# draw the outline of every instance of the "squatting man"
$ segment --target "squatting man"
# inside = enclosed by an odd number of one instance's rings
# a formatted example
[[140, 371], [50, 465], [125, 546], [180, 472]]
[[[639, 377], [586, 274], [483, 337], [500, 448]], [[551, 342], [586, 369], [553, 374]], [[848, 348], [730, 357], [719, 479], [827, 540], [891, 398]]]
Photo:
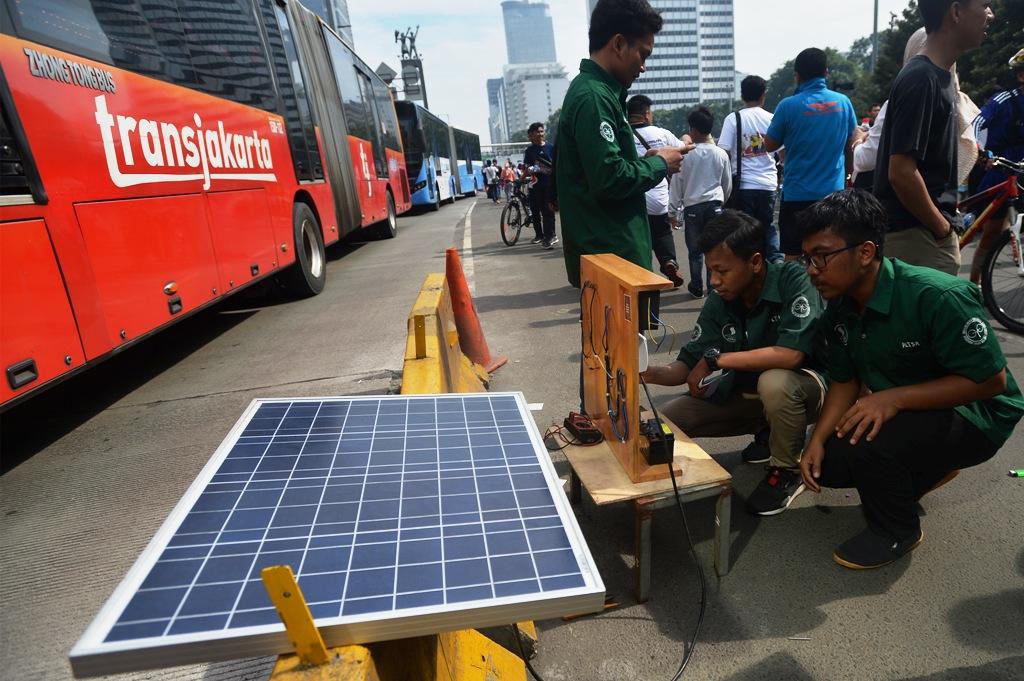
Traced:
[[[801, 218], [801, 260], [782, 264], [764, 263], [764, 232], [754, 219], [728, 210], [709, 224], [699, 243], [712, 272], [710, 294], [690, 340], [674, 363], [642, 373], [647, 383], [688, 386], [690, 391], [665, 405], [663, 414], [690, 435], [712, 437], [757, 432], [766, 422], [770, 429], [768, 474], [748, 499], [748, 510], [765, 516], [783, 511], [806, 488], [857, 488], [867, 528], [836, 547], [832, 559], [849, 569], [865, 569], [883, 566], [909, 553], [924, 540], [916, 505], [922, 496], [955, 477], [959, 470], [991, 459], [1010, 436], [1024, 413], [1024, 400], [988, 321], [977, 287], [957, 277], [883, 256], [886, 218], [882, 205], [868, 192], [853, 188], [833, 193], [811, 206]], [[805, 447], [805, 426], [817, 422]]]

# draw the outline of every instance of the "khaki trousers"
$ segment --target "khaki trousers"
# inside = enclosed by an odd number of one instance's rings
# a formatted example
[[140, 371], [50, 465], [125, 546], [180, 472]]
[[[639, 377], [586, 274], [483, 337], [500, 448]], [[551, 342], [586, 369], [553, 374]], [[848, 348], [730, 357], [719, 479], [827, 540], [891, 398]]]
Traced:
[[804, 370], [773, 369], [761, 373], [758, 379], [756, 395], [733, 394], [724, 404], [713, 404], [705, 400], [684, 395], [671, 401], [661, 409], [661, 415], [670, 420], [691, 437], [723, 437], [757, 433], [767, 425], [771, 430], [769, 445], [771, 456], [770, 465], [793, 469], [799, 466], [799, 459], [804, 446], [807, 426], [816, 420], [824, 399], [824, 386], [816, 375]]
[[958, 236], [954, 233], [937, 242], [931, 232], [922, 227], [913, 227], [887, 234], [883, 251], [885, 256], [898, 258], [906, 263], [919, 266], [929, 267], [956, 276], [960, 273], [961, 258]]

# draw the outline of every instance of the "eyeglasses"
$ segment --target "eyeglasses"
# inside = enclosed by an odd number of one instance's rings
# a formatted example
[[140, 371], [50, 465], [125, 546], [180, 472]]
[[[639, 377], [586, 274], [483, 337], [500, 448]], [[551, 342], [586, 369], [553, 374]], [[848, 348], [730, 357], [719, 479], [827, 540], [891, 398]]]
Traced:
[[819, 271], [823, 271], [827, 266], [830, 259], [839, 254], [853, 249], [867, 242], [861, 241], [836, 250], [824, 253], [808, 254], [804, 253], [798, 259], [799, 264], [807, 270], [812, 266]]

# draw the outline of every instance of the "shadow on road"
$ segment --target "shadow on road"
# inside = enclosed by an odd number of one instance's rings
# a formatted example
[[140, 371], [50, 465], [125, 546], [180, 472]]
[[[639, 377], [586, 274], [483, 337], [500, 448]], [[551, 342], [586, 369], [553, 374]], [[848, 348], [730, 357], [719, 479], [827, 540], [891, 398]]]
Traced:
[[[0, 414], [0, 473], [7, 472], [189, 355], [263, 309], [295, 302], [295, 298], [280, 286], [275, 277], [269, 277], [137, 344], [127, 348], [57, 385]], [[368, 234], [360, 231], [329, 247], [326, 252], [329, 261], [337, 261], [355, 253], [368, 243]]]
[[[0, 472], [7, 472], [76, 428], [159, 374], [173, 366], [208, 343], [253, 316], [256, 312], [218, 308], [203, 311], [148, 339], [117, 353], [93, 367], [33, 397], [0, 415]], [[231, 304], [245, 304], [244, 300], [231, 300]]]
[[779, 652], [771, 655], [759, 661], [748, 668], [724, 678], [723, 681], [778, 681], [782, 680], [789, 681], [814, 681], [815, 677], [804, 669], [793, 655]]
[[903, 677], [900, 681], [1006, 681], [1020, 678], [1021, 671], [1024, 667], [1024, 655], [1006, 658], [985, 664], [972, 667], [960, 667], [948, 669], [925, 676]]
[[479, 296], [474, 299], [474, 303], [478, 312], [489, 312], [497, 310], [516, 310], [531, 309], [555, 305], [566, 306], [579, 303], [579, 292], [575, 289], [567, 286], [517, 295], [504, 294]]

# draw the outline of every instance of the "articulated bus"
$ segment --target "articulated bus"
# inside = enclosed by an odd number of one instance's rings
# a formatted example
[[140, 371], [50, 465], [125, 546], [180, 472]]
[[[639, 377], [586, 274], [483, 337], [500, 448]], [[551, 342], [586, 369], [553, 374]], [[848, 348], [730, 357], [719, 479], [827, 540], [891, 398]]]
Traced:
[[413, 205], [425, 205], [434, 210], [439, 209], [441, 202], [454, 202], [457, 191], [452, 173], [453, 157], [453, 140], [448, 124], [422, 106], [410, 101], [396, 101], [395, 106], [400, 126]]
[[252, 283], [275, 274], [296, 295], [315, 295], [325, 286], [325, 248], [346, 233], [373, 225], [384, 237], [395, 235], [395, 215], [411, 206], [399, 129], [390, 94], [381, 80], [316, 16], [292, 0], [159, 0], [131, 4], [118, 0], [0, 0], [0, 371], [0, 411]]
[[483, 166], [479, 136], [473, 133], [452, 127], [453, 145], [457, 162], [457, 176], [459, 192], [464, 196], [474, 196], [476, 191], [485, 189], [484, 180], [482, 170]]

